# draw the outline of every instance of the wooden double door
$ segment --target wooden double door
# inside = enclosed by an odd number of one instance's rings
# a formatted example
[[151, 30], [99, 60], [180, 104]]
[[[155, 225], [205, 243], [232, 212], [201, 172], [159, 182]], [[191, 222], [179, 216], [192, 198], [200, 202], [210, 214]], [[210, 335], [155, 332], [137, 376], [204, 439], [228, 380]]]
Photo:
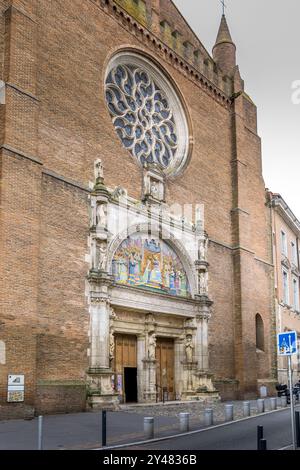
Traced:
[[172, 339], [164, 338], [157, 338], [156, 349], [156, 375], [157, 393], [159, 401], [168, 400], [175, 400], [174, 379], [174, 342]]
[[[115, 334], [115, 349], [114, 368], [115, 374], [114, 378], [115, 384], [115, 389], [119, 394], [123, 402], [137, 402], [138, 393], [137, 388], [137, 337], [133, 335], [119, 334]], [[174, 341], [171, 339], [158, 337], [156, 344], [156, 383], [157, 397], [158, 401], [171, 400], [175, 400], [174, 379]]]
[[115, 388], [121, 397], [123, 402], [131, 403], [137, 402], [137, 340], [136, 336], [123, 334], [117, 334], [115, 337], [115, 358], [114, 362], [115, 378]]

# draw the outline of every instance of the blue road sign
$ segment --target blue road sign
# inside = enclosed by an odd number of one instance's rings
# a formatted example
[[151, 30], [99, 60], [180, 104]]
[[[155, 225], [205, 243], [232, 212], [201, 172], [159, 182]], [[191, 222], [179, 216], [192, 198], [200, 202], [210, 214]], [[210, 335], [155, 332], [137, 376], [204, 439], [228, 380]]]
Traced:
[[277, 335], [278, 339], [278, 354], [281, 356], [287, 356], [295, 354], [297, 354], [297, 333], [294, 331], [289, 331], [285, 333], [280, 333]]

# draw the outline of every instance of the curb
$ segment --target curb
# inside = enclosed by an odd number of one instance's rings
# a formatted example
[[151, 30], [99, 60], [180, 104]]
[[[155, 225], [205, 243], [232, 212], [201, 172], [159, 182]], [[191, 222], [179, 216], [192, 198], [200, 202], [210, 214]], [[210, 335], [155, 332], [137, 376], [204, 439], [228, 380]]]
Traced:
[[241, 422], [246, 421], [267, 415], [289, 410], [289, 406], [278, 410], [273, 410], [258, 414], [254, 416], [247, 417], [224, 423], [204, 428], [205, 429], [196, 430], [184, 433], [156, 438], [149, 440], [137, 441], [129, 443], [117, 445], [98, 448], [92, 449], [93, 450], [103, 451], [135, 446], [146, 444], [154, 443], [186, 436], [191, 435], [223, 427], [228, 426]]

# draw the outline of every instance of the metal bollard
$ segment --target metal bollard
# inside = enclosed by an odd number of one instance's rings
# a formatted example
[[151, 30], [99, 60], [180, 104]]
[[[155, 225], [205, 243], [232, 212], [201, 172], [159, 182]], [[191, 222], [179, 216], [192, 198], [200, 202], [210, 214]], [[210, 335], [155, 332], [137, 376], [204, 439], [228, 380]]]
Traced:
[[299, 448], [300, 448], [300, 412], [298, 411], [296, 411], [295, 415], [295, 419], [296, 437], [296, 447]]
[[261, 450], [261, 441], [263, 438], [263, 426], [259, 425], [258, 427], [257, 425], [257, 450]]
[[271, 410], [276, 410], [277, 408], [277, 398], [275, 397], [273, 398], [272, 396], [270, 399], [270, 404]]
[[278, 397], [276, 399], [277, 404], [277, 408], [281, 407], [282, 405], [281, 399], [282, 398]]
[[257, 402], [258, 413], [264, 413], [265, 409], [265, 400], [263, 399], [258, 399]]
[[102, 447], [105, 447], [107, 444], [107, 422], [106, 417], [107, 419], [107, 414], [106, 410], [102, 410]]
[[43, 416], [39, 416], [38, 419], [38, 450], [42, 450], [43, 448]]
[[233, 416], [233, 405], [231, 404], [226, 404], [225, 407], [225, 421], [233, 421], [234, 417]]
[[154, 418], [152, 417], [144, 417], [144, 430], [145, 438], [148, 439], [153, 439], [154, 437]]
[[182, 412], [183, 413], [179, 413], [180, 427], [180, 431], [183, 432], [188, 432], [189, 430], [189, 419], [190, 415], [191, 414]]
[[213, 410], [211, 409], [205, 409], [204, 414], [204, 418], [205, 424], [206, 426], [210, 426], [213, 425]]
[[251, 413], [250, 410], [250, 402], [248, 401], [244, 401], [243, 404], [243, 413], [244, 417], [249, 417]]
[[267, 443], [266, 439], [261, 439], [260, 441], [260, 445], [258, 450], [264, 451], [267, 450]]
[[281, 399], [281, 405], [282, 407], [286, 407], [287, 405], [287, 398], [286, 396], [282, 396]]

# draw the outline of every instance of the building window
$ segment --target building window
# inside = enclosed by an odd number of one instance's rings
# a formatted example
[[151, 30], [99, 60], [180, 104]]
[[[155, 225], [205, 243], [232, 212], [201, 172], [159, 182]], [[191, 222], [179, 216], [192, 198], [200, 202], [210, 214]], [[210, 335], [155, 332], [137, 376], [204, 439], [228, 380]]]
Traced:
[[294, 277], [293, 280], [293, 306], [294, 310], [299, 311], [299, 282], [298, 278]]
[[295, 266], [299, 267], [298, 266], [297, 249], [296, 244], [295, 242], [291, 242], [292, 259], [292, 262]]
[[255, 322], [256, 320], [256, 348], [262, 351], [264, 351], [264, 326], [262, 318], [260, 314], [257, 314], [256, 317]]
[[189, 133], [186, 115], [178, 95], [169, 80], [155, 65], [141, 55], [131, 52], [123, 52], [114, 56], [108, 66], [105, 84], [105, 93], [107, 106], [110, 113], [115, 130], [123, 145], [132, 155], [141, 166], [148, 164], [157, 164], [166, 175], [177, 174], [182, 168], [186, 162], [189, 150]]
[[283, 231], [281, 231], [281, 248], [282, 254], [285, 254], [283, 255], [288, 256], [287, 241], [287, 237], [285, 232]]
[[285, 270], [282, 271], [283, 279], [283, 302], [287, 305], [289, 305], [289, 276], [287, 271]]

